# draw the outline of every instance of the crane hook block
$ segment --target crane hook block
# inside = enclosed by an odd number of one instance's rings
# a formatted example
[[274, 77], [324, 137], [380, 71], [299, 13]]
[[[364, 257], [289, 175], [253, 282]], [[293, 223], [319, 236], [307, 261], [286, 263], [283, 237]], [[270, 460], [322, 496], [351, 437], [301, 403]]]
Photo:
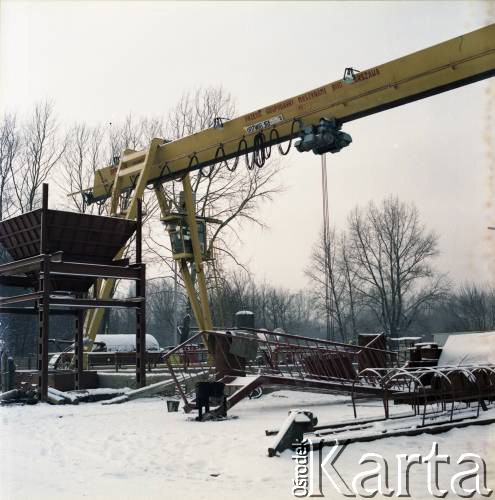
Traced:
[[348, 146], [353, 141], [350, 135], [340, 130], [340, 125], [338, 125], [335, 119], [321, 118], [319, 124], [303, 127], [299, 133], [300, 140], [295, 145], [296, 149], [301, 152], [313, 151], [314, 154], [337, 153], [344, 147]]

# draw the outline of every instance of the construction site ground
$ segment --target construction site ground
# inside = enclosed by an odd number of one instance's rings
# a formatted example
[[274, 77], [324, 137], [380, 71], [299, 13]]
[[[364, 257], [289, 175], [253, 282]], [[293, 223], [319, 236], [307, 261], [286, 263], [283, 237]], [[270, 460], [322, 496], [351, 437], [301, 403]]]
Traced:
[[[132, 401], [122, 405], [104, 406], [98, 403], [80, 404], [76, 406], [52, 406], [43, 403], [33, 406], [7, 406], [0, 408], [0, 499], [5, 500], [68, 498], [114, 499], [251, 499], [255, 498], [290, 499], [295, 466], [290, 449], [278, 457], [268, 458], [267, 449], [274, 437], [265, 436], [265, 429], [278, 429], [292, 407], [312, 410], [322, 424], [353, 418], [351, 401], [347, 397], [284, 391], [267, 394], [258, 400], [243, 400], [233, 409], [227, 422], [192, 422], [193, 414], [167, 413], [165, 398], [152, 398]], [[343, 453], [336, 465], [344, 476], [369, 469], [358, 462], [364, 453], [379, 451], [389, 463], [390, 487], [397, 485], [397, 454], [403, 453], [428, 455], [434, 441], [438, 443], [440, 453], [450, 455], [452, 463], [440, 465], [440, 486], [448, 488], [449, 479], [463, 467], [456, 464], [459, 455], [466, 452], [477, 453], [486, 460], [488, 485], [495, 485], [495, 424], [452, 430], [444, 434], [383, 439], [378, 443], [352, 443]], [[416, 468], [410, 478], [412, 498], [431, 498], [426, 488], [426, 467]], [[380, 400], [363, 402], [359, 408], [358, 417], [381, 415], [383, 411]], [[328, 483], [323, 483], [323, 492], [327, 498], [341, 498]]]

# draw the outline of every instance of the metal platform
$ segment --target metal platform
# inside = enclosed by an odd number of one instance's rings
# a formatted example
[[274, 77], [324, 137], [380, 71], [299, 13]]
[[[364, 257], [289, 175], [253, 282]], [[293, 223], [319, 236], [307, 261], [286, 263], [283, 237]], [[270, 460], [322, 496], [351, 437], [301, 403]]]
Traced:
[[[115, 218], [48, 209], [46, 213], [46, 222], [43, 235], [46, 245], [44, 253], [49, 254], [62, 253], [64, 262], [72, 262], [110, 265], [113, 259], [120, 249], [136, 231], [137, 223], [133, 221]], [[12, 258], [14, 262], [34, 257], [40, 254], [40, 245], [42, 234], [42, 208], [0, 222], [0, 243]], [[51, 281], [51, 290], [86, 292], [93, 283], [93, 279], [89, 277], [77, 277], [60, 276]], [[38, 279], [38, 273], [34, 270], [28, 270], [24, 274], [24, 280], [15, 278], [11, 279], [4, 278], [3, 283], [7, 285], [36, 286]]]
[[[136, 230], [136, 221], [64, 211], [47, 209], [46, 238], [46, 253], [63, 252], [65, 261], [69, 261], [105, 264], [110, 264], [117, 253]], [[41, 225], [41, 218], [42, 208], [0, 222], [0, 242], [15, 261], [40, 254]]]
[[[139, 200], [136, 221], [53, 210], [48, 209], [48, 184], [43, 184], [41, 209], [0, 222], [0, 243], [13, 258], [12, 262], [0, 264], [0, 284], [24, 288], [24, 293], [0, 297], [0, 313], [15, 314], [33, 314], [38, 316], [38, 386], [41, 399], [46, 399], [48, 395], [48, 346], [51, 313], [74, 315], [74, 353], [75, 383], [78, 388], [83, 372], [83, 360], [84, 312], [91, 309], [112, 308], [127, 308], [135, 310], [136, 328], [136, 380], [139, 387], [146, 384], [145, 308], [146, 282], [145, 265], [142, 261], [142, 206]], [[88, 293], [91, 286], [104, 278], [135, 281], [134, 293], [128, 298], [102, 298]], [[130, 264], [129, 259], [113, 260], [135, 231], [135, 264]]]

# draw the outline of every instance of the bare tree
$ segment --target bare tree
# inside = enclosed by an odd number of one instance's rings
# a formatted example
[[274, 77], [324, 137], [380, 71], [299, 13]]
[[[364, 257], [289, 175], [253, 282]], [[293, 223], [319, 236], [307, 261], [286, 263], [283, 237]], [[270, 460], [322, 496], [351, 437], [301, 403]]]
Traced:
[[17, 208], [23, 212], [34, 210], [37, 201], [36, 197], [40, 187], [45, 182], [52, 170], [59, 161], [65, 150], [65, 144], [58, 136], [58, 127], [54, 112], [53, 102], [45, 101], [36, 104], [32, 115], [24, 127], [23, 132], [22, 152], [20, 161], [15, 170], [13, 178], [13, 185]]
[[[191, 175], [191, 181], [196, 200], [197, 216], [215, 218], [221, 222], [217, 225], [209, 225], [209, 234], [208, 254], [217, 256], [217, 262], [227, 259], [236, 264], [240, 264], [231, 249], [233, 241], [240, 240], [239, 231], [244, 223], [248, 223], [260, 225], [264, 224], [258, 213], [259, 206], [262, 202], [271, 200], [274, 194], [281, 190], [281, 186], [274, 180], [281, 167], [279, 162], [274, 161], [260, 169], [248, 170], [240, 166], [234, 173], [219, 165], [214, 168], [207, 167], [205, 172], [198, 172]], [[212, 126], [215, 118], [231, 118], [235, 113], [235, 106], [230, 94], [220, 88], [201, 88], [191, 93], [184, 94], [178, 104], [171, 110], [166, 123], [166, 137], [173, 140], [199, 131]], [[173, 266], [171, 259], [165, 256], [169, 254], [169, 243], [162, 230], [158, 233], [152, 229], [147, 240], [150, 244], [148, 250], [153, 253], [156, 259], [166, 263], [171, 271]], [[175, 205], [175, 210], [179, 209], [178, 204], [180, 184], [172, 182], [164, 185], [166, 193]], [[146, 205], [147, 214], [151, 214], [158, 209], [154, 200]], [[220, 273], [223, 267], [218, 263]]]
[[193, 134], [201, 130], [211, 127], [215, 118], [232, 118], [235, 114], [235, 103], [231, 95], [221, 87], [215, 87], [199, 88], [192, 92], [188, 92], [184, 93], [178, 103], [171, 111], [168, 117], [166, 130], [170, 139], [174, 140], [189, 135]]
[[[329, 233], [328, 243], [325, 245], [323, 233], [320, 237], [312, 252], [310, 265], [306, 268], [305, 273], [312, 285], [313, 295], [319, 310], [330, 315], [332, 319], [332, 323], [336, 325], [340, 338], [344, 343], [357, 334], [356, 320], [359, 304], [357, 300], [359, 295], [356, 286], [357, 274], [349, 255], [348, 243], [344, 232], [338, 236], [333, 228]], [[326, 301], [327, 296], [331, 299]], [[324, 272], [326, 267], [328, 272]], [[326, 277], [328, 273], [328, 281]]]
[[12, 192], [12, 177], [14, 165], [19, 151], [19, 145], [20, 139], [16, 121], [16, 116], [12, 114], [7, 114], [3, 116], [0, 126], [0, 221], [10, 214], [13, 203]]
[[122, 123], [109, 123], [108, 145], [110, 153], [109, 157], [110, 163], [115, 163], [124, 150], [139, 150], [147, 148], [152, 138], [164, 136], [164, 130], [163, 119], [157, 117], [149, 118], [135, 118], [132, 114], [128, 114]]
[[349, 234], [352, 251], [351, 258], [359, 279], [359, 291], [365, 300], [367, 306], [374, 314], [384, 330], [394, 337], [399, 335], [400, 331], [407, 330], [414, 321], [421, 310], [441, 297], [445, 292], [445, 284], [444, 277], [436, 274], [431, 265], [431, 259], [437, 255], [437, 238], [435, 234], [427, 231], [420, 221], [418, 210], [411, 204], [403, 203], [395, 197], [389, 197], [378, 206], [371, 202], [365, 209], [355, 208], [349, 218]]
[[287, 332], [310, 336], [320, 335], [322, 331], [317, 312], [314, 306], [314, 302], [310, 293], [306, 291], [293, 291], [278, 287], [271, 286], [265, 282], [257, 284], [251, 274], [243, 270], [236, 269], [224, 274], [222, 286], [213, 296], [214, 300], [218, 300], [216, 293], [221, 294], [222, 304], [226, 320], [233, 323], [236, 312], [247, 309], [254, 313], [256, 323], [258, 327], [270, 329], [282, 328]]
[[[15, 114], [6, 114], [1, 118], [0, 129], [0, 220], [5, 219], [14, 213], [13, 175], [15, 166], [20, 152], [21, 139]], [[32, 318], [16, 315], [2, 314], [0, 320], [0, 342], [12, 355], [21, 356], [34, 352], [35, 330], [35, 324]], [[18, 289], [5, 286], [0, 282], [0, 296], [8, 296], [20, 293]], [[0, 243], [0, 264], [9, 260], [8, 253]]]
[[347, 238], [345, 233], [342, 233], [340, 241], [340, 253], [338, 265], [341, 274], [342, 274], [345, 284], [347, 299], [347, 312], [348, 324], [347, 329], [352, 338], [356, 338], [358, 333], [357, 326], [357, 322], [358, 316], [362, 308], [362, 301], [361, 301], [357, 285], [358, 281], [358, 273], [350, 257], [350, 250]]
[[447, 323], [446, 327], [451, 331], [485, 331], [495, 328], [495, 291], [492, 287], [478, 285], [474, 283], [461, 285], [458, 290], [447, 297], [443, 302], [443, 308], [446, 313]]
[[177, 312], [181, 310], [185, 310], [186, 298], [183, 292], [174, 297], [175, 293], [173, 281], [161, 278], [153, 278], [147, 281], [147, 332], [155, 336], [161, 345], [172, 345], [175, 340], [175, 331], [177, 320]]
[[96, 204], [88, 205], [84, 195], [84, 190], [93, 185], [94, 179], [95, 171], [104, 165], [106, 159], [104, 153], [103, 133], [100, 125], [92, 128], [84, 124], [76, 124], [68, 130], [65, 142], [66, 146], [61, 159], [62, 168], [60, 181], [58, 183], [63, 190], [69, 195], [69, 205], [79, 212], [85, 212], [102, 214], [105, 207], [101, 204]]

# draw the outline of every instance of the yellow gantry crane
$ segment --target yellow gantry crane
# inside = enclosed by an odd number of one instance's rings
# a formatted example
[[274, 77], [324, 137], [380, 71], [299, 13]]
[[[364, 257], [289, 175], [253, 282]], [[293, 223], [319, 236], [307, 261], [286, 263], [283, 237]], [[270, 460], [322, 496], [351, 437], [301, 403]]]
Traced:
[[[474, 31], [378, 66], [361, 71], [351, 68], [346, 68], [342, 79], [227, 121], [217, 118], [211, 128], [171, 142], [155, 137], [147, 149], [141, 151], [125, 150], [117, 165], [96, 170], [93, 187], [84, 193], [89, 203], [111, 199], [110, 211], [111, 215], [134, 219], [137, 213], [137, 201], [142, 198], [145, 187], [152, 186], [157, 197], [164, 222], [170, 234], [174, 259], [178, 262], [198, 327], [204, 331], [213, 327], [209, 306], [204, 269], [206, 241], [206, 223], [215, 221], [197, 217], [189, 173], [219, 164], [232, 169], [227, 161], [233, 159], [235, 166], [243, 155], [249, 167], [262, 166], [276, 144], [283, 155], [287, 153], [294, 139], [298, 139], [295, 146], [299, 152], [312, 151], [316, 154], [335, 153], [352, 142], [351, 137], [340, 129], [344, 123], [478, 81], [495, 75], [495, 23]], [[172, 213], [172, 203], [165, 194], [162, 184], [172, 180], [182, 180], [181, 213]], [[103, 315], [103, 310], [96, 310], [86, 317], [85, 333], [90, 347], [95, 337]], [[100, 298], [109, 298], [113, 289], [113, 280], [108, 279], [99, 285], [98, 294]], [[130, 201], [125, 211], [119, 214], [119, 200], [124, 193]], [[197, 277], [196, 283], [192, 279], [189, 265], [193, 266]], [[285, 150], [279, 144], [290, 141]], [[122, 258], [123, 251], [115, 258]]]

